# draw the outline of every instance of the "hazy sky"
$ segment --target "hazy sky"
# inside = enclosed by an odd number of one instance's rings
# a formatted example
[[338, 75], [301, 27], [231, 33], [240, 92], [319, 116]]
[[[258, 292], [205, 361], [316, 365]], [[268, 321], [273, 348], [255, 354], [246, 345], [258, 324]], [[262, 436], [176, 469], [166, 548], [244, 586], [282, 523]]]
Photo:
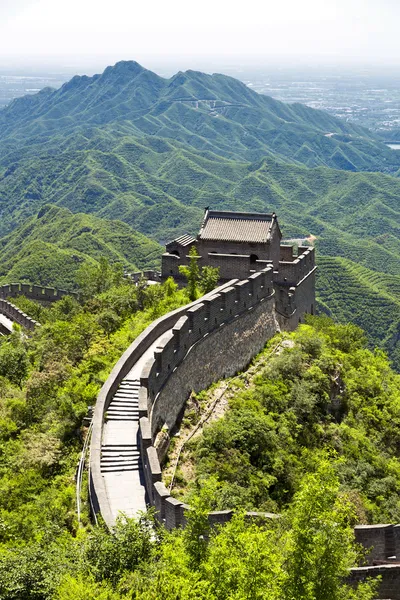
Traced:
[[56, 60], [67, 56], [76, 61], [79, 57], [98, 56], [106, 60], [135, 59], [145, 63], [149, 56], [161, 59], [196, 57], [217, 57], [221, 59], [256, 58], [270, 62], [283, 61], [331, 63], [387, 62], [392, 64], [400, 62], [400, 37], [398, 33], [400, 10], [400, 0], [254, 0], [106, 0], [0, 0], [0, 56], [4, 65], [4, 58], [18, 56], [23, 60], [32, 60], [39, 56]]

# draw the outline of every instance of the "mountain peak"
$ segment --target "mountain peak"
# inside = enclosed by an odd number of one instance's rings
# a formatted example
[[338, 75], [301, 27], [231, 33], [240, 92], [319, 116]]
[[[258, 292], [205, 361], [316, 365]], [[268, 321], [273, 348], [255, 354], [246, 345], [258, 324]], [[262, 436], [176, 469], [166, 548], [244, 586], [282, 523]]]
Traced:
[[115, 75], [119, 76], [124, 75], [135, 76], [147, 70], [135, 61], [118, 61], [114, 66], [110, 66], [105, 69], [103, 76]]

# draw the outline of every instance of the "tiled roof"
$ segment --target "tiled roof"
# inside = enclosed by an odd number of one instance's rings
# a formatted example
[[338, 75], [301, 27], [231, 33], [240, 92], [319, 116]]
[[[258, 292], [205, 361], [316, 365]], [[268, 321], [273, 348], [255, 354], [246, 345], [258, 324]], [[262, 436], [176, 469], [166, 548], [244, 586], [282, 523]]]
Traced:
[[167, 244], [167, 248], [170, 244], [177, 244], [183, 246], [187, 246], [195, 242], [196, 241], [194, 237], [188, 234], [185, 234], [181, 236], [172, 241]]
[[272, 224], [276, 214], [251, 213], [207, 210], [202, 227], [199, 234], [199, 239], [208, 240], [259, 243], [263, 243], [268, 242]]

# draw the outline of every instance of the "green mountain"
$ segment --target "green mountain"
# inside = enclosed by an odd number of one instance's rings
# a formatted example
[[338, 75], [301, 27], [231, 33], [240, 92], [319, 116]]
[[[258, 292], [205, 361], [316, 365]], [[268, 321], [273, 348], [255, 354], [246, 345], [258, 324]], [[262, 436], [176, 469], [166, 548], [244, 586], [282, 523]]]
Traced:
[[[56, 139], [61, 133], [64, 139], [71, 137], [70, 143], [76, 141], [87, 149], [98, 143], [98, 128], [120, 140], [126, 136], [143, 137], [150, 135], [179, 141], [201, 151], [208, 151], [223, 157], [253, 162], [271, 154], [313, 167], [321, 165], [348, 170], [378, 170], [394, 172], [400, 167], [400, 157], [369, 131], [300, 104], [287, 105], [255, 92], [237, 80], [220, 74], [209, 75], [193, 71], [180, 72], [169, 79], [164, 79], [134, 62], [121, 62], [112, 67], [108, 67], [102, 75], [75, 77], [58, 90], [45, 89], [38, 94], [17, 99], [0, 112], [0, 139], [3, 143], [1, 155], [5, 157], [20, 149], [20, 145], [30, 139], [58, 150]], [[36, 148], [24, 148], [24, 154], [36, 154]]]
[[[237, 210], [276, 211], [286, 238], [316, 236], [320, 268], [318, 282], [319, 305], [339, 319], [352, 319], [368, 331], [371, 342], [383, 344], [400, 367], [398, 278], [400, 274], [399, 212], [400, 180], [387, 174], [396, 174], [400, 166], [400, 154], [387, 148], [372, 133], [302, 105], [286, 105], [252, 91], [240, 82], [222, 75], [210, 75], [189, 71], [164, 79], [132, 62], [122, 62], [93, 77], [76, 77], [56, 91], [47, 89], [33, 96], [17, 99], [0, 113], [0, 235], [5, 236], [2, 276], [22, 265], [16, 273], [35, 280], [35, 255], [41, 255], [41, 264], [54, 262], [56, 254], [49, 250], [50, 239], [57, 240], [58, 222], [53, 229], [53, 238], [43, 234], [14, 245], [12, 232], [38, 213], [47, 202], [75, 213], [89, 213], [103, 219], [120, 220], [161, 244], [184, 231], [196, 233], [205, 206]], [[65, 244], [57, 247], [61, 263], [72, 265], [65, 270], [74, 273], [71, 253], [84, 252], [71, 234]], [[155, 264], [124, 253], [124, 247], [107, 238], [107, 242], [125, 262], [140, 267]], [[88, 244], [90, 257], [103, 233], [96, 232], [89, 243], [84, 235], [83, 245]], [[362, 308], [368, 297], [380, 313], [373, 321], [372, 313]], [[45, 282], [57, 283], [50, 277], [60, 270], [51, 266]]]
[[131, 271], [159, 266], [161, 248], [157, 243], [134, 231], [125, 223], [98, 218], [90, 215], [72, 213], [67, 209], [46, 204], [37, 216], [29, 219], [12, 233], [0, 240], [0, 250], [2, 258], [0, 270], [0, 278], [4, 281], [26, 281], [46, 285], [52, 285], [60, 288], [73, 289], [76, 285], [76, 273], [83, 261], [93, 262], [104, 256], [113, 262], [120, 262]]

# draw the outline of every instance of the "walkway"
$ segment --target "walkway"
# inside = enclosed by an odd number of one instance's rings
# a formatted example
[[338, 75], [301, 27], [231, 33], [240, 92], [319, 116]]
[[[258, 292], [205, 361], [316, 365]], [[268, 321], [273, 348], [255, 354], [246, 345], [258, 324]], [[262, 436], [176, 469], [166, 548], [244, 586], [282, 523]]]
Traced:
[[11, 333], [13, 328], [13, 321], [9, 319], [9, 318], [2, 314], [0, 314], [0, 335], [6, 335]]
[[146, 496], [144, 476], [140, 455], [140, 450], [138, 440], [139, 418], [138, 405], [138, 397], [140, 382], [140, 375], [145, 364], [154, 354], [155, 349], [166, 334], [162, 334], [148, 349], [141, 357], [121, 383], [109, 406], [105, 416], [106, 421], [103, 430], [101, 454], [101, 472], [104, 479], [106, 490], [113, 519], [121, 512], [130, 517], [136, 516], [137, 512], [146, 510]]

